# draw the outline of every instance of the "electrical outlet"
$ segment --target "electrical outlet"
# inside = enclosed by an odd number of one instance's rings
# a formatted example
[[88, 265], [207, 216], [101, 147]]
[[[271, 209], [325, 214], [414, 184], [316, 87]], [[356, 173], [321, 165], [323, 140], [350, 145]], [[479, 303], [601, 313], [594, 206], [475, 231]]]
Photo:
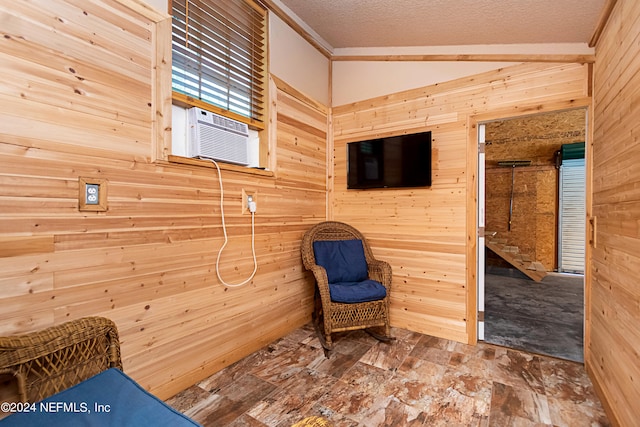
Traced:
[[255, 213], [257, 210], [257, 203], [254, 199], [252, 195], [248, 195], [247, 198], [247, 200], [248, 208], [251, 213]]
[[107, 180], [104, 179], [79, 177], [79, 211], [97, 211], [99, 212], [107, 210]]
[[242, 214], [252, 213], [250, 207], [253, 206], [253, 213], [257, 208], [257, 191], [253, 191], [242, 189]]
[[96, 184], [88, 184], [88, 182], [85, 186], [85, 201], [86, 205], [99, 205], [99, 195], [100, 185]]

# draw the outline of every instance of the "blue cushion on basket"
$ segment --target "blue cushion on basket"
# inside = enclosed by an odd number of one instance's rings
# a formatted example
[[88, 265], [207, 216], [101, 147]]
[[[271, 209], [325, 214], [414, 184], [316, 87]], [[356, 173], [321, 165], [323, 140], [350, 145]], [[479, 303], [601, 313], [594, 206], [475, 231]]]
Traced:
[[329, 284], [330, 295], [332, 302], [349, 303], [357, 303], [373, 301], [382, 299], [386, 297], [386, 289], [380, 282], [368, 279], [360, 282], [345, 282]]
[[122, 427], [128, 426], [143, 427], [194, 427], [200, 425], [174, 409], [144, 389], [132, 379], [116, 368], [110, 368], [74, 386], [56, 394], [40, 402], [31, 403], [27, 410], [8, 416], [0, 421], [0, 426], [39, 427], [69, 426]]
[[317, 265], [324, 267], [327, 273], [329, 283], [348, 282], [358, 282], [368, 278], [368, 271], [362, 241], [357, 239], [352, 240], [320, 241], [313, 242], [314, 253]]

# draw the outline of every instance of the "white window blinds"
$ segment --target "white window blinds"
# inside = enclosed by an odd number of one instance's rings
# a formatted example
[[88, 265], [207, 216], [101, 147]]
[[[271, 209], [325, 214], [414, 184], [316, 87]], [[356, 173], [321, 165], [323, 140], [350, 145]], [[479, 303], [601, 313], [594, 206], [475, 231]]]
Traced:
[[173, 27], [172, 32], [172, 84], [173, 90], [228, 111], [241, 115], [255, 121], [263, 122], [266, 73], [266, 10], [251, 0], [172, 0]]

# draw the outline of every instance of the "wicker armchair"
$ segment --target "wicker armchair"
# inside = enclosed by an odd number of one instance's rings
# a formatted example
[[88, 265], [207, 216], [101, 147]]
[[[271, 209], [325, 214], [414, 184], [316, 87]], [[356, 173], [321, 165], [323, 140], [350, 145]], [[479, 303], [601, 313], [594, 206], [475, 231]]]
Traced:
[[[313, 273], [316, 282], [315, 305], [313, 316], [314, 326], [327, 357], [333, 348], [331, 334], [337, 332], [364, 329], [374, 337], [384, 342], [392, 340], [389, 321], [389, 295], [391, 287], [392, 275], [391, 267], [386, 261], [376, 260], [364, 236], [355, 228], [342, 222], [326, 221], [315, 225], [305, 233], [301, 246], [302, 257], [305, 268]], [[325, 245], [325, 242], [339, 243], [360, 241], [364, 257], [366, 262], [364, 282], [350, 282], [346, 288], [366, 282], [370, 285], [373, 280], [381, 290], [371, 298], [367, 301], [345, 302], [337, 297], [336, 284], [330, 281], [332, 274], [328, 274], [326, 256], [320, 255], [323, 259], [318, 261], [315, 248], [319, 250], [319, 244]], [[373, 327], [382, 327], [382, 333], [374, 332]], [[359, 264], [349, 259], [346, 264]]]
[[36, 402], [79, 383], [111, 367], [122, 368], [117, 327], [111, 320], [99, 317], [87, 317], [68, 322], [39, 331], [17, 336], [0, 337], [0, 383], [4, 384], [0, 400], [7, 401]]

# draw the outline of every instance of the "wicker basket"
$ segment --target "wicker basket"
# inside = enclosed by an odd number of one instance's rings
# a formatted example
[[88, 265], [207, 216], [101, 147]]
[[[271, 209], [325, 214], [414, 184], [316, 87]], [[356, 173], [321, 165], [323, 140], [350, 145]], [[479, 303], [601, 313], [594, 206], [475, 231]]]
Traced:
[[55, 326], [40, 331], [17, 336], [0, 337], [0, 380], [3, 386], [2, 401], [36, 402], [81, 382], [111, 367], [122, 368], [117, 327], [111, 320], [100, 317], [86, 317]]
[[328, 420], [322, 417], [316, 416], [312, 416], [304, 419], [291, 426], [294, 427], [332, 427]]

